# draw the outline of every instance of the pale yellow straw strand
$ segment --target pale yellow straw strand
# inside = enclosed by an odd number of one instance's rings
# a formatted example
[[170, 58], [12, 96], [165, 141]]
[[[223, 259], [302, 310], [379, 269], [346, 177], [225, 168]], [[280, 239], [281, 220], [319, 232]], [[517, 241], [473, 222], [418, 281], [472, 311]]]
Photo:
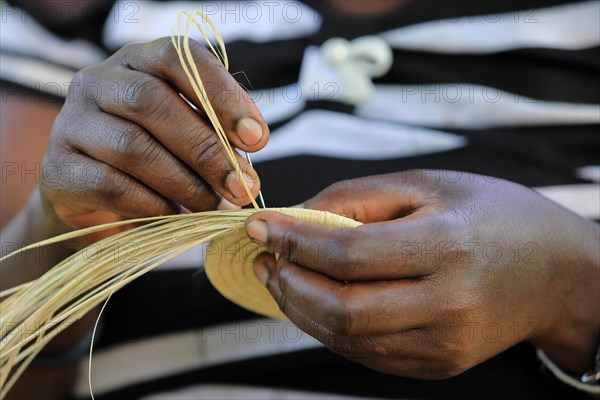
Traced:
[[[212, 53], [228, 68], [228, 59], [223, 40], [208, 17], [200, 12], [189, 13], [182, 10], [178, 17], [178, 33], [172, 36], [172, 42], [178, 54], [180, 62], [201, 107], [211, 122], [245, 190], [252, 202], [254, 210], [213, 211], [200, 213], [141, 218], [96, 226], [68, 233], [27, 246], [1, 258], [0, 262], [32, 249], [131, 224], [147, 224], [141, 227], [132, 228], [103, 239], [81, 250], [59, 263], [40, 278], [0, 292], [2, 335], [0, 339], [0, 398], [4, 398], [16, 381], [36, 355], [42, 350], [46, 342], [60, 333], [65, 328], [65, 322], [75, 322], [103, 302], [102, 311], [113, 293], [144, 274], [188, 250], [204, 243], [242, 232], [246, 219], [259, 209], [247, 185], [233, 149], [210, 102], [191, 51], [189, 35], [192, 26], [196, 27]], [[88, 377], [92, 398], [91, 364], [94, 338], [101, 313], [96, 320], [90, 350]], [[90, 260], [90, 248], [94, 257]], [[19, 336], [19, 332], [27, 333]]]

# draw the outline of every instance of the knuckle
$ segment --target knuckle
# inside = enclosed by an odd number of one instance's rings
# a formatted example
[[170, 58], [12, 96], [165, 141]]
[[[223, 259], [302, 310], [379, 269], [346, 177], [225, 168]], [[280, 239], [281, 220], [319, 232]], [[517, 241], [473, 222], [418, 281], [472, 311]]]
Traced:
[[[222, 148], [217, 135], [211, 135], [209, 131], [202, 134], [197, 135], [197, 139], [191, 143], [190, 149], [190, 153], [188, 157], [199, 170], [198, 172], [203, 171], [206, 173], [223, 173], [225, 176], [226, 168], [219, 164], [219, 160]], [[224, 175], [222, 179], [226, 179]]]
[[343, 204], [344, 200], [349, 198], [351, 192], [352, 182], [349, 180], [341, 180], [330, 185], [321, 191], [314, 197], [306, 201], [305, 204], [310, 205], [311, 208], [323, 209], [330, 209], [332, 205]]
[[160, 150], [157, 142], [151, 139], [145, 132], [140, 129], [136, 129], [132, 124], [124, 130], [116, 130], [109, 136], [109, 146], [114, 154], [118, 154], [120, 158], [128, 163], [127, 167], [136, 167], [138, 163], [146, 159], [150, 156], [156, 158]]
[[139, 148], [136, 152], [136, 160], [143, 161], [143, 166], [146, 167], [158, 162], [164, 158], [165, 153], [162, 147], [158, 141], [154, 140], [146, 134], [137, 135], [141, 143]]
[[103, 169], [100, 173], [96, 175], [96, 180], [89, 182], [91, 188], [99, 197], [108, 202], [118, 202], [128, 198], [128, 193], [131, 189], [131, 182], [127, 179], [118, 180], [116, 174], [115, 174]]
[[143, 43], [127, 43], [121, 47], [117, 53], [125, 56], [128, 54], [135, 54], [140, 52], [140, 47], [146, 45]]
[[333, 295], [327, 297], [323, 308], [326, 318], [326, 324], [329, 329], [336, 334], [340, 335], [344, 335], [349, 331], [350, 319], [345, 300]]
[[[465, 279], [462, 275], [453, 278], [449, 277], [435, 277], [435, 287], [432, 291], [431, 297], [436, 306], [439, 311], [437, 318], [448, 326], [453, 326], [472, 319], [478, 315], [483, 301], [481, 291], [477, 283], [471, 281], [471, 279]], [[461, 290], [450, 290], [445, 288], [461, 288]]]
[[174, 46], [169, 37], [164, 37], [159, 39], [158, 39], [151, 43], [154, 49], [153, 56], [153, 65], [154, 63], [153, 69], [158, 70], [166, 70], [171, 69], [179, 65], [179, 57]]
[[202, 56], [203, 57], [208, 55], [212, 56], [212, 52], [210, 51], [204, 46], [197, 41], [193, 39], [190, 39], [190, 48], [193, 54]]
[[102, 93], [101, 86], [101, 76], [96, 66], [92, 66], [80, 70], [74, 74], [71, 80], [70, 89], [68, 90], [67, 101], [65, 101], [65, 107], [71, 108], [73, 105], [77, 105], [81, 103], [94, 103], [98, 101]]
[[366, 254], [361, 245], [361, 240], [358, 236], [347, 233], [342, 230], [344, 237], [336, 241], [339, 253], [337, 258], [340, 260], [341, 265], [339, 269], [339, 278], [345, 281], [349, 281], [359, 279], [365, 272], [365, 265], [364, 258]]
[[287, 302], [285, 298], [286, 297], [280, 296], [279, 297], [277, 300], [278, 307], [279, 307], [282, 313], [287, 315], [288, 310], [287, 307]]
[[220, 69], [224, 69], [223, 65], [219, 59], [207, 48], [205, 46], [194, 40], [190, 40], [190, 49], [193, 55], [197, 62], [201, 62], [206, 63], [204, 67], [216, 67]]
[[46, 172], [41, 174], [39, 185], [41, 190], [46, 193], [57, 193], [63, 191], [64, 187], [70, 183], [73, 184], [76, 182], [65, 182], [63, 174], [57, 173], [63, 164], [62, 157], [57, 157], [56, 152], [50, 149], [49, 149], [41, 164], [42, 170]]
[[[163, 37], [152, 42], [151, 44], [154, 48], [154, 57], [156, 65], [165, 69], [170, 69], [174, 67], [182, 68], [179, 65], [179, 56], [174, 45], [173, 44], [170, 37]], [[213, 57], [211, 52], [194, 39], [190, 39], [190, 49], [194, 56], [204, 58], [208, 56]]]
[[365, 253], [362, 249], [362, 238], [351, 230], [345, 229], [340, 229], [326, 239], [326, 243], [319, 243], [323, 246], [316, 248], [321, 251], [316, 253], [320, 262], [327, 263], [332, 277], [345, 282], [357, 280], [365, 271]]
[[345, 282], [355, 281], [360, 278], [362, 268], [358, 260], [350, 258], [344, 264], [341, 268], [337, 269], [335, 273], [335, 277]]
[[331, 332], [328, 333], [327, 340], [324, 344], [332, 351], [350, 360], [360, 362], [364, 362], [365, 359], [378, 359], [385, 358], [390, 356], [390, 350], [376, 341], [367, 337], [359, 336], [354, 337], [352, 336], [342, 335]]
[[108, 139], [109, 145], [112, 151], [125, 157], [133, 156], [133, 150], [135, 146], [139, 132], [135, 132], [131, 126], [126, 129], [121, 131], [117, 129], [111, 132]]
[[82, 84], [89, 82], [92, 78], [93, 74], [93, 68], [95, 67], [88, 67], [80, 70], [76, 72], [72, 78], [71, 82], [73, 83]]
[[358, 301], [353, 297], [340, 290], [338, 293], [327, 297], [323, 306], [323, 310], [326, 316], [327, 326], [334, 334], [345, 336], [354, 336], [361, 332], [362, 326], [361, 320], [362, 318], [362, 308]]
[[126, 114], [137, 116], [141, 115], [146, 116], [152, 116], [158, 112], [161, 116], [166, 107], [163, 107], [167, 98], [164, 94], [164, 83], [156, 78], [148, 76], [148, 77], [139, 78], [131, 81], [124, 85], [124, 93], [122, 93], [123, 103], [123, 108]]
[[351, 194], [353, 190], [354, 185], [352, 180], [346, 179], [347, 180], [342, 180], [332, 184], [322, 192], [322, 195], [332, 200], [336, 200], [348, 198]]
[[353, 185], [352, 180], [346, 179], [345, 179], [332, 184], [327, 190], [328, 192], [337, 193], [346, 193], [352, 189]]
[[313, 320], [309, 319], [304, 327], [307, 334], [319, 340], [323, 343], [326, 344], [326, 339], [330, 333], [322, 325], [317, 322]]
[[[207, 197], [207, 191], [211, 191], [210, 187], [200, 179], [196, 176], [194, 176], [189, 184], [185, 187], [184, 191], [191, 200], [196, 200], [200, 198], [204, 198]], [[177, 179], [177, 176], [174, 176], [173, 179]], [[215, 202], [219, 200], [215, 198]]]
[[284, 231], [281, 237], [281, 253], [285, 258], [294, 263], [298, 262], [298, 241], [299, 239], [297, 235], [292, 229], [287, 229], [289, 230]]
[[[151, 126], [156, 126], [167, 125], [168, 120], [171, 118], [172, 114], [171, 109], [168, 105], [169, 105], [169, 101], [167, 96], [160, 96], [157, 98], [153, 98], [149, 100], [149, 104], [145, 107], [145, 111], [144, 113], [147, 117], [147, 123]], [[160, 84], [161, 88], [163, 86], [162, 81]]]
[[290, 273], [287, 262], [286, 264], [283, 260], [279, 262], [279, 270], [277, 275], [278, 279], [279, 292], [281, 293], [281, 297], [285, 297], [289, 293], [289, 289], [294, 285], [290, 285], [290, 281], [293, 281], [293, 275]]
[[329, 332], [324, 343], [332, 352], [339, 354], [346, 357], [352, 357], [355, 352], [354, 346], [352, 338], [334, 333], [335, 332]]
[[[148, 204], [147, 210], [145, 207], [143, 214], [148, 216], [153, 215], [166, 215], [172, 212], [171, 205], [166, 201], [162, 198], [158, 196], [153, 196], [145, 200]], [[125, 201], [129, 201], [126, 198]]]
[[61, 111], [57, 116], [54, 122], [48, 144], [47, 158], [51, 159], [55, 157], [57, 152], [59, 155], [61, 152], [55, 150], [60, 149], [64, 151], [71, 148], [69, 139], [81, 135], [79, 130], [75, 126], [70, 117], [72, 110], [67, 110], [68, 106], [66, 101], [65, 105]]
[[449, 212], [450, 213], [442, 213], [429, 220], [424, 228], [428, 230], [430, 239], [446, 244], [453, 243], [457, 235], [457, 230], [456, 219], [453, 213]]
[[121, 47], [111, 58], [120, 59], [121, 64], [125, 66], [130, 69], [136, 69], [134, 60], [138, 54], [143, 54], [146, 43], [128, 43]]
[[114, 202], [120, 202], [120, 200], [127, 197], [128, 185], [125, 183], [118, 185], [110, 183], [110, 179], [107, 179], [108, 183], [104, 182], [96, 185], [96, 190], [101, 196], [101, 197], [107, 201]]
[[288, 303], [285, 296], [280, 293], [274, 297], [278, 306], [280, 310], [283, 314], [287, 315], [288, 311]]
[[151, 44], [155, 46], [155, 55], [157, 60], [167, 63], [174, 59], [178, 59], [178, 56], [171, 40], [171, 38], [167, 37], [156, 39], [156, 40]]

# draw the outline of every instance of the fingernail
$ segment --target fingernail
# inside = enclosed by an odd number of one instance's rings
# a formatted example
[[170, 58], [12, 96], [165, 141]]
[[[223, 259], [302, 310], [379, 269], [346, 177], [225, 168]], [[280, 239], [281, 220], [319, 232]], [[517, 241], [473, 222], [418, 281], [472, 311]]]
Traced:
[[263, 285], [266, 285], [269, 276], [269, 272], [268, 268], [266, 264], [260, 261], [256, 261], [253, 266], [254, 272], [256, 276]]
[[304, 208], [304, 203], [302, 203], [289, 207], [292, 208]]
[[[239, 198], [247, 197], [246, 191], [236, 171], [232, 171], [227, 177], [226, 182], [227, 187], [234, 197]], [[255, 184], [254, 179], [246, 173], [242, 173], [248, 187], [251, 191]]]
[[254, 119], [249, 117], [245, 117], [238, 122], [236, 131], [239, 136], [241, 140], [244, 144], [249, 146], [257, 144], [261, 139], [263, 135], [263, 129], [259, 122]]
[[247, 234], [252, 238], [262, 243], [267, 243], [268, 235], [268, 229], [267, 225], [264, 221], [260, 220], [252, 220], [247, 224], [246, 229]]

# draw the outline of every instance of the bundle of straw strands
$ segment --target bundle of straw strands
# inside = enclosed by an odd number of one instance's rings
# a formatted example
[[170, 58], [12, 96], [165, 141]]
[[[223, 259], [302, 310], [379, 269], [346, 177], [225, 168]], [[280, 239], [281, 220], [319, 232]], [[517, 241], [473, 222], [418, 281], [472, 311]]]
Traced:
[[[274, 301], [253, 273], [252, 264], [255, 257], [265, 250], [249, 240], [244, 231], [245, 220], [260, 208], [253, 199], [254, 209], [206, 212], [135, 219], [93, 227], [61, 235], [23, 248], [4, 257], [0, 261], [29, 250], [113, 228], [131, 225], [136, 227], [103, 239], [65, 259], [38, 279], [1, 292], [0, 299], [2, 335], [0, 342], [0, 399], [5, 397], [10, 389], [44, 346], [61, 331], [104, 302], [104, 306], [113, 293], [149, 271], [195, 247], [210, 242], [213, 250], [207, 252], [205, 270], [212, 283], [224, 296], [246, 308], [265, 315], [284, 318]], [[191, 27], [196, 26], [212, 52], [229, 68], [223, 40], [208, 17], [202, 13], [181, 11], [179, 15], [177, 33], [171, 36], [181, 62], [200, 103], [218, 135], [248, 194], [252, 198], [232, 148], [211, 105], [191, 53], [189, 38]], [[326, 212], [293, 208], [274, 209], [309, 222], [344, 227], [359, 226], [359, 222]]]

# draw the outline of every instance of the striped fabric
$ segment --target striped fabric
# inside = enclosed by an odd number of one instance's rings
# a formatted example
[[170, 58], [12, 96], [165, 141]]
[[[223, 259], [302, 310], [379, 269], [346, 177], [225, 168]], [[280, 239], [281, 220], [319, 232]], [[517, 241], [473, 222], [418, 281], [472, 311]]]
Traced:
[[[7, 90], [33, 89], [59, 98], [68, 94], [68, 81], [76, 70], [99, 61], [126, 43], [170, 35], [179, 9], [201, 9], [211, 17], [227, 43], [232, 73], [251, 93], [273, 131], [267, 148], [254, 156], [268, 206], [287, 206], [301, 202], [335, 181], [412, 168], [450, 169], [497, 176], [536, 188], [543, 194], [590, 219], [600, 219], [600, 136], [597, 131], [600, 120], [600, 3], [596, 1], [500, 0], [409, 1], [394, 11], [378, 17], [343, 16], [324, 1], [168, 1], [118, 1], [106, 18], [101, 40], [93, 41], [55, 35], [24, 12], [3, 2], [0, 77]], [[93, 374], [98, 399], [164, 398], [313, 398], [329, 395], [380, 398], [548, 398], [578, 398], [582, 396], [554, 383], [539, 373], [534, 353], [526, 344], [518, 346], [456, 378], [440, 382], [424, 382], [379, 374], [341, 359], [286, 323], [263, 320], [225, 301], [196, 270], [203, 256], [198, 249], [141, 279], [114, 296], [107, 308], [104, 332], [96, 347]], [[331, 37], [353, 38], [375, 34], [391, 47], [394, 59], [389, 73], [375, 80], [373, 95], [353, 105], [342, 100], [346, 83], [324, 59], [321, 45]], [[73, 398], [88, 397], [85, 359]]]

